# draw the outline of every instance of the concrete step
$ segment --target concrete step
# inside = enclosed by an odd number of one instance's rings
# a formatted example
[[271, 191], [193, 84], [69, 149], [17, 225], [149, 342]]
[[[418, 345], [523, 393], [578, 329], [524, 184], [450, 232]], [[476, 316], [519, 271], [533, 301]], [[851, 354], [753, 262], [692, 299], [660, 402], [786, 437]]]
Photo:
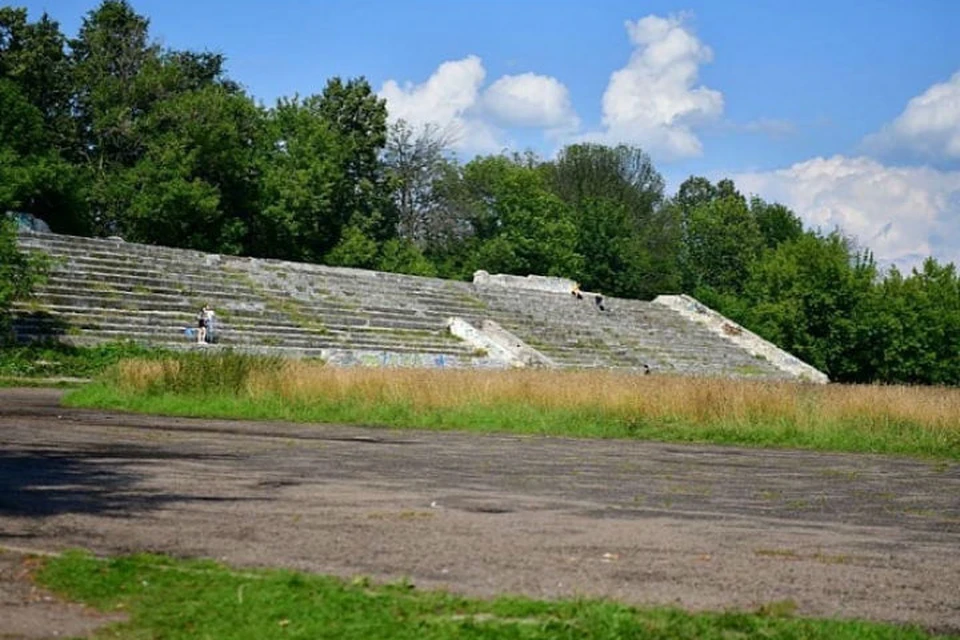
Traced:
[[446, 333], [447, 319], [457, 316], [477, 325], [490, 318], [564, 367], [608, 367], [636, 370], [648, 363], [657, 370], [695, 375], [739, 375], [748, 370], [775, 379], [785, 377], [768, 363], [755, 359], [740, 347], [657, 303], [606, 297], [602, 313], [590, 298], [579, 301], [567, 294], [482, 286], [469, 283], [344, 268], [217, 255], [101, 239], [27, 233], [20, 235], [20, 246], [52, 254], [54, 266], [49, 280], [34, 299], [16, 306], [16, 324], [22, 335], [60, 332], [66, 339], [94, 341], [128, 337], [142, 341], [184, 346], [183, 328], [193, 326], [197, 306], [209, 302], [217, 309], [222, 339], [246, 350], [271, 349], [278, 353], [308, 353], [341, 348], [414, 354], [438, 350], [466, 362], [473, 356], [470, 348]]

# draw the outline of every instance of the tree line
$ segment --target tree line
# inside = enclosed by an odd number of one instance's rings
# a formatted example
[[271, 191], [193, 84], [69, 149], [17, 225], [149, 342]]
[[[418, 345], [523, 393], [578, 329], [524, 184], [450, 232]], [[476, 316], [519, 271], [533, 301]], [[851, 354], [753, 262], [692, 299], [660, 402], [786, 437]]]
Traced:
[[579, 281], [584, 289], [622, 297], [649, 298], [666, 293], [687, 292], [841, 381], [960, 384], [960, 280], [954, 266], [930, 259], [907, 275], [894, 268], [881, 272], [868, 249], [857, 246], [839, 230], [807, 229], [788, 207], [741, 194], [732, 181], [690, 177], [672, 197], [648, 155], [635, 146], [569, 145], [550, 160], [528, 153], [487, 155], [460, 162], [449, 151], [451, 140], [443, 129], [389, 123], [386, 105], [365, 79], [330, 79], [319, 94], [284, 98], [269, 106], [259, 104], [225, 72], [222, 54], [163, 48], [150, 39], [149, 21], [124, 0], [107, 0], [86, 15], [76, 37], [67, 37], [47, 14], [31, 22], [25, 8], [0, 7], [0, 209], [35, 213], [58, 232], [102, 236], [216, 252], [330, 264], [450, 278], [469, 278], [474, 271], [565, 276]]

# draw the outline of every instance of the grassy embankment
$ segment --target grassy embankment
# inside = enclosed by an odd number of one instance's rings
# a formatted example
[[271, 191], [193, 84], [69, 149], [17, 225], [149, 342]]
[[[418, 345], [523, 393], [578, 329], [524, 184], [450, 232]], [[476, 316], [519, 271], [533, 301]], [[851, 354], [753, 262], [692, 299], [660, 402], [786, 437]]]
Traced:
[[960, 389], [889, 386], [824, 386], [622, 374], [605, 372], [338, 369], [315, 363], [256, 357], [230, 353], [188, 354], [162, 359], [136, 359], [119, 362], [94, 383], [68, 394], [66, 404], [185, 416], [351, 423], [368, 425], [601, 438], [625, 438], [911, 455], [960, 459]]
[[919, 640], [933, 637], [919, 629], [864, 622], [804, 619], [791, 617], [795, 606], [791, 601], [771, 602], [752, 613], [734, 612], [693, 614], [674, 609], [639, 609], [608, 601], [582, 600], [547, 602], [515, 597], [503, 597], [486, 601], [461, 597], [438, 591], [418, 591], [405, 582], [377, 586], [362, 577], [349, 582], [334, 578], [274, 570], [239, 572], [210, 561], [181, 561], [153, 555], [139, 555], [102, 561], [82, 553], [72, 553], [46, 560], [37, 577], [41, 584], [69, 598], [106, 610], [127, 612], [129, 620], [104, 629], [103, 637], [142, 638], [322, 638], [355, 639], [537, 638], [644, 638], [655, 640], [752, 638], [828, 640]]
[[0, 387], [15, 386], [76, 386], [82, 382], [78, 379], [93, 378], [124, 359], [158, 357], [170, 352], [141, 346], [131, 342], [114, 342], [91, 347], [77, 347], [56, 342], [0, 346]]

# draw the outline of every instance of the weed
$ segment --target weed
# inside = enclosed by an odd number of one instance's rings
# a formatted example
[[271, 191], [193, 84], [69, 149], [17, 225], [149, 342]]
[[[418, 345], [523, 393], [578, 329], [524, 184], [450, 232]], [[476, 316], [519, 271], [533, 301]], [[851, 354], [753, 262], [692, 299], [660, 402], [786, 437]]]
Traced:
[[774, 501], [779, 501], [782, 497], [782, 491], [778, 490], [762, 490], [753, 495], [754, 497], [761, 500], [773, 502]]
[[852, 481], [856, 480], [862, 475], [861, 471], [853, 469], [825, 469], [820, 472], [824, 477]]
[[761, 549], [763, 548], [754, 550], [755, 555], [762, 557], [767, 557], [791, 559], [800, 559], [800, 555], [795, 551], [788, 549]]
[[776, 618], [788, 618], [793, 616], [798, 608], [796, 602], [791, 599], [784, 600], [774, 601], [764, 604], [757, 608], [756, 613], [760, 616]]

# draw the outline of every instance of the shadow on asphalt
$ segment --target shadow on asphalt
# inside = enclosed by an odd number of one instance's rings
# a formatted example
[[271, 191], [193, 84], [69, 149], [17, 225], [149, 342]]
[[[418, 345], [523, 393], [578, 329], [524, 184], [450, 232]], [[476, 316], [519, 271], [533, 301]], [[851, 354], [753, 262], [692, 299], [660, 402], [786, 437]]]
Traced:
[[135, 464], [172, 458], [194, 460], [224, 459], [230, 456], [176, 453], [129, 447], [111, 447], [67, 454], [40, 450], [0, 451], [0, 516], [45, 517], [66, 514], [90, 514], [122, 517], [136, 515], [174, 501], [205, 502], [235, 502], [235, 498], [203, 496], [158, 491], [138, 487], [144, 475], [130, 468]]

